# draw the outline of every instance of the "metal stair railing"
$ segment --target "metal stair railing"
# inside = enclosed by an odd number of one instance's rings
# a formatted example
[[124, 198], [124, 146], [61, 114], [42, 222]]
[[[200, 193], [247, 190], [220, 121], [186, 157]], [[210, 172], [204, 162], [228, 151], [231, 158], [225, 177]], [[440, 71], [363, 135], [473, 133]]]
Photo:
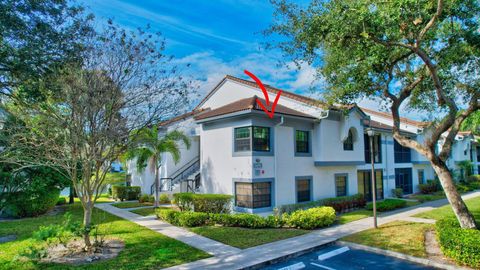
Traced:
[[[173, 191], [174, 186], [178, 183], [184, 180], [185, 180], [194, 173], [200, 169], [200, 160], [198, 156], [180, 168], [173, 174], [172, 173], [172, 177], [165, 178], [161, 178], [159, 182], [159, 191]], [[155, 183], [153, 183], [151, 187], [151, 194], [153, 194], [155, 189]]]

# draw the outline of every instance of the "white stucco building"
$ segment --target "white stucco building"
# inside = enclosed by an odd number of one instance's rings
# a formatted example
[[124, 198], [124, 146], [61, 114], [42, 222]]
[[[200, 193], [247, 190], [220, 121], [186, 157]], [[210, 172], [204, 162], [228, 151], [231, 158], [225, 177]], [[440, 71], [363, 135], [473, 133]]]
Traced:
[[[405, 194], [418, 192], [418, 184], [434, 178], [434, 172], [425, 158], [414, 151], [397, 144], [392, 137], [391, 130], [393, 122], [389, 114], [355, 106], [330, 108], [316, 100], [285, 91], [281, 95], [273, 118], [268, 117], [257, 103], [267, 104], [260, 88], [253, 82], [230, 76], [226, 76], [200, 103], [193, 111], [160, 124], [161, 132], [180, 129], [191, 137], [192, 145], [190, 150], [183, 146], [181, 161], [176, 165], [168, 155], [163, 158], [164, 162], [160, 172], [162, 179], [161, 192], [194, 191], [204, 193], [220, 193], [234, 195], [236, 211], [257, 212], [271, 211], [276, 206], [325, 198], [363, 193], [369, 200], [371, 196], [370, 179], [370, 148], [365, 130], [368, 126], [375, 131], [374, 144], [377, 196], [381, 198], [392, 196], [392, 188], [402, 188]], [[458, 135], [452, 162], [467, 159], [478, 165], [480, 149], [472, 138], [466, 139], [468, 145], [462, 144], [463, 140]], [[142, 173], [137, 173], [132, 163], [127, 166], [133, 185], [141, 185], [143, 193], [153, 193], [153, 172], [148, 168]], [[401, 118], [402, 133], [421, 141], [427, 123]], [[273, 87], [266, 86], [271, 106], [279, 90]], [[467, 147], [468, 156], [457, 156], [457, 152]]]

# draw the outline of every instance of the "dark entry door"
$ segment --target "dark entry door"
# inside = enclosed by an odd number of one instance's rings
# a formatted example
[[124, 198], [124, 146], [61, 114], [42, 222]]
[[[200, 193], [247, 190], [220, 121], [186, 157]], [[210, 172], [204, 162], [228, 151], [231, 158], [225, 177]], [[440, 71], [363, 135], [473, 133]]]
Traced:
[[412, 169], [410, 168], [396, 168], [395, 171], [395, 178], [396, 188], [402, 188], [404, 194], [409, 194], [413, 193], [412, 176]]

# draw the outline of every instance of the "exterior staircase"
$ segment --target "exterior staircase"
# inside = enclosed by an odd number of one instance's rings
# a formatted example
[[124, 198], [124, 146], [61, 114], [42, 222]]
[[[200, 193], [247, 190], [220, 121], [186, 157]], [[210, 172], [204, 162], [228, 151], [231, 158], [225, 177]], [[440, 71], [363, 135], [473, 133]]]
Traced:
[[[200, 184], [200, 161], [199, 157], [196, 157], [177, 170], [171, 177], [159, 179], [159, 193], [169, 193], [190, 192], [194, 193], [198, 191]], [[151, 194], [155, 194], [155, 182], [151, 186]]]

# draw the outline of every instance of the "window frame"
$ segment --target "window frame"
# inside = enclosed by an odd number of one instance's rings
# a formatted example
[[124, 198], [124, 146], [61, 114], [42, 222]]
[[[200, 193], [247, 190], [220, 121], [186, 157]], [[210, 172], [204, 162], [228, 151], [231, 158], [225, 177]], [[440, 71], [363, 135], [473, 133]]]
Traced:
[[[261, 209], [271, 209], [273, 206], [273, 193], [274, 189], [273, 185], [273, 181], [256, 181], [252, 182], [238, 181], [234, 181], [233, 193], [234, 195], [234, 207], [237, 209], [247, 209], [253, 211]], [[268, 199], [269, 205], [267, 206], [262, 205], [258, 206], [255, 206], [256, 200], [255, 202], [254, 186], [261, 184], [268, 184], [269, 186], [269, 194]], [[251, 201], [247, 202], [248, 204], [243, 206], [239, 206], [237, 196], [249, 196], [247, 195], [238, 195], [237, 188], [238, 185], [247, 185], [251, 187], [251, 191], [250, 189], [251, 195]], [[264, 196], [267, 194], [261, 194], [258, 196]]]
[[[232, 141], [233, 139], [232, 146], [232, 156], [273, 156], [273, 130], [271, 127], [267, 126], [249, 125], [251, 126], [246, 126], [234, 127], [233, 130]], [[266, 147], [269, 150], [255, 149], [254, 140], [255, 142], [254, 135], [255, 137], [254, 130], [256, 128], [263, 128], [267, 130], [267, 143]], [[237, 137], [237, 130], [246, 128], [249, 132], [249, 138], [248, 136], [249, 144], [249, 150], [238, 150], [237, 143], [238, 138]]]
[[[295, 199], [297, 203], [305, 203], [313, 201], [313, 176], [296, 176], [295, 179]], [[307, 180], [309, 184], [309, 200], [301, 201], [299, 201], [298, 190], [298, 182], [303, 180]]]
[[[339, 174], [334, 174], [334, 178], [335, 196], [337, 197], [348, 196], [349, 192], [348, 194], [348, 173], [341, 173]], [[337, 178], [340, 177], [345, 177], [345, 195], [340, 195], [338, 194], [337, 183]]]
[[[417, 178], [418, 184], [425, 184], [426, 180], [425, 182], [425, 170], [423, 169], [417, 169]], [[420, 179], [420, 172], [422, 175], [422, 179]]]
[[[294, 152], [295, 156], [305, 157], [309, 157], [312, 156], [312, 150], [311, 152], [312, 146], [312, 141], [311, 136], [312, 138], [312, 133], [310, 130], [294, 129], [293, 139], [294, 141]], [[299, 152], [298, 150], [297, 139], [297, 132], [305, 132], [307, 135], [307, 151], [305, 152]]]
[[[394, 148], [394, 163], [411, 163], [412, 161], [412, 152], [410, 148], [402, 146], [394, 139], [393, 138]], [[408, 156], [408, 158], [404, 158]]]
[[[366, 165], [371, 163], [371, 155], [370, 142], [370, 138], [368, 134], [364, 134], [364, 155]], [[381, 164], [382, 162], [382, 138], [381, 134], [375, 134], [374, 136], [374, 140], [373, 144], [375, 149], [375, 138], [378, 138], [377, 143], [378, 151], [374, 151], [374, 159], [377, 152], [378, 154], [378, 161], [374, 161], [375, 164]]]

